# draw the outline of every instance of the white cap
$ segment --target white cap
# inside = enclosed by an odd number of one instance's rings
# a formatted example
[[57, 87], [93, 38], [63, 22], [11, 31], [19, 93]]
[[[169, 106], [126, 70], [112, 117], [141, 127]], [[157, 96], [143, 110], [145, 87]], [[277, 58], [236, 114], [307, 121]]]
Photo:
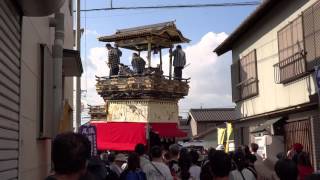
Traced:
[[225, 150], [224, 145], [220, 144], [216, 147], [216, 150], [219, 150], [224, 151]]
[[115, 161], [119, 161], [126, 162], [127, 160], [127, 158], [124, 154], [120, 153], [116, 155], [115, 160]]

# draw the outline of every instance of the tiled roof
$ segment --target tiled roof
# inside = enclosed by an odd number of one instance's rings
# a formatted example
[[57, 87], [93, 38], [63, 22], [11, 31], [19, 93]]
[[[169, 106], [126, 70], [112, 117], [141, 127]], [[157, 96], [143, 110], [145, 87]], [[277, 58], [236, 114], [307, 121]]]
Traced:
[[167, 36], [166, 38], [169, 38], [172, 42], [179, 43], [189, 42], [190, 40], [184, 37], [181, 32], [177, 28], [174, 22], [170, 21], [171, 22], [167, 22], [149, 25], [144, 26], [140, 26], [132, 28], [122, 29], [118, 30], [115, 34], [107, 36], [103, 36], [98, 38], [99, 41], [108, 42], [112, 42], [126, 39], [130, 39], [154, 35], [162, 37]]
[[188, 120], [189, 122], [191, 117], [192, 118], [196, 121], [221, 121], [223, 122], [228, 121], [232, 121], [237, 119], [237, 113], [235, 109], [236, 108], [210, 108], [208, 109], [192, 109], [189, 111], [189, 115]]
[[287, 2], [283, 0], [264, 0], [248, 17], [240, 24], [238, 28], [229, 35], [227, 39], [226, 39], [214, 50], [219, 56], [225, 53], [230, 50], [235, 42], [249, 29], [256, 23], [262, 19], [262, 17], [266, 15], [268, 11], [274, 7], [277, 3], [282, 2]]

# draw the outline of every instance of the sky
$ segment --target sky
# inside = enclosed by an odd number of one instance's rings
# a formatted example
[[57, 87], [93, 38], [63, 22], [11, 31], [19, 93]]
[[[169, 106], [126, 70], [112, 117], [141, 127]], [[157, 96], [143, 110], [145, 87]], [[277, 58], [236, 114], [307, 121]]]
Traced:
[[[234, 105], [231, 100], [231, 83], [230, 76], [231, 54], [230, 52], [218, 57], [213, 52], [214, 48], [218, 46], [257, 6], [244, 6], [240, 7], [221, 7], [199, 8], [166, 9], [148, 10], [128, 10], [100, 11], [81, 13], [81, 27], [85, 30], [81, 40], [81, 55], [84, 72], [82, 76], [82, 90], [86, 90], [82, 97], [82, 102], [85, 104], [95, 105], [104, 104], [103, 100], [97, 93], [95, 89], [95, 76], [107, 76], [109, 71], [106, 65], [107, 53], [104, 47], [106, 43], [98, 42], [97, 37], [104, 35], [111, 35], [118, 29], [127, 28], [170, 21], [175, 21], [177, 28], [192, 42], [185, 44], [181, 44], [186, 54], [188, 67], [183, 70], [183, 77], [187, 78], [191, 78], [189, 95], [179, 102], [180, 115], [186, 116], [187, 112], [192, 108], [206, 108], [233, 107]], [[166, 5], [189, 4], [224, 3], [229, 2], [243, 2], [249, 0], [138, 0], [113, 0], [113, 7], [149, 6]], [[110, 0], [82, 0], [81, 9], [85, 9], [110, 7]], [[127, 50], [123, 50], [123, 55], [120, 61], [125, 64], [130, 64], [131, 52]], [[164, 68], [165, 74], [167, 74], [168, 60], [168, 52], [164, 49], [163, 54]], [[153, 57], [154, 66], [157, 63], [158, 57]]]

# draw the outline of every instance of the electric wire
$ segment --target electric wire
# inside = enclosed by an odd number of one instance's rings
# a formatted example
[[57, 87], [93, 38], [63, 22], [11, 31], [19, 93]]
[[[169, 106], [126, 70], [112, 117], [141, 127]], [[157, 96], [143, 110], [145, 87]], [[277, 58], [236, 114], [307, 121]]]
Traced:
[[79, 10], [83, 12], [102, 11], [122, 10], [130, 10], [149, 9], [168, 9], [187, 8], [200, 8], [219, 7], [225, 7], [244, 6], [255, 6], [260, 4], [262, 2], [258, 1], [252, 1], [248, 2], [239, 2], [225, 3], [221, 3], [201, 4], [195, 4], [175, 5], [168, 5], [148, 6], [142, 6], [122, 7], [113, 7], [99, 8], [85, 9]]

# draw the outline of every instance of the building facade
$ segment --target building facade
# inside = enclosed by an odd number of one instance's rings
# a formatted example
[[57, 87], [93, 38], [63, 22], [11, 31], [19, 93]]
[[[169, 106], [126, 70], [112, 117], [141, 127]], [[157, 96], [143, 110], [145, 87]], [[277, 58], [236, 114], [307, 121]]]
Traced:
[[82, 68], [79, 52], [73, 51], [74, 40], [73, 31], [72, 1], [57, 0], [36, 2], [32, 1], [13, 1], [5, 0], [0, 2], [0, 98], [0, 179], [44, 179], [51, 169], [51, 140], [57, 132], [68, 131], [72, 131], [73, 83], [73, 76], [81, 76]]
[[[229, 122], [234, 122], [237, 118], [237, 114], [235, 110], [235, 108], [205, 108], [203, 109], [192, 109], [189, 111], [188, 118], [188, 123], [190, 126], [192, 137], [192, 139], [197, 140], [203, 140], [204, 142], [205, 148], [216, 147], [218, 146], [218, 128], [226, 130], [226, 123]], [[222, 135], [226, 137], [228, 136]]]
[[310, 153], [314, 167], [319, 168], [319, 160], [320, 156], [319, 151], [319, 139], [318, 96], [314, 73], [315, 66], [318, 64], [319, 51], [319, 47], [317, 38], [320, 25], [317, 20], [320, 19], [320, 2], [316, 0], [289, 1], [265, 0], [223, 43], [214, 50], [219, 55], [223, 54], [232, 49], [233, 64], [231, 65], [232, 85], [232, 94], [236, 107], [240, 114], [240, 121], [235, 124], [235, 137], [236, 145], [247, 144], [254, 142], [261, 144], [265, 157], [275, 158], [276, 153], [288, 151], [294, 143], [300, 143], [304, 146], [304, 150]]

